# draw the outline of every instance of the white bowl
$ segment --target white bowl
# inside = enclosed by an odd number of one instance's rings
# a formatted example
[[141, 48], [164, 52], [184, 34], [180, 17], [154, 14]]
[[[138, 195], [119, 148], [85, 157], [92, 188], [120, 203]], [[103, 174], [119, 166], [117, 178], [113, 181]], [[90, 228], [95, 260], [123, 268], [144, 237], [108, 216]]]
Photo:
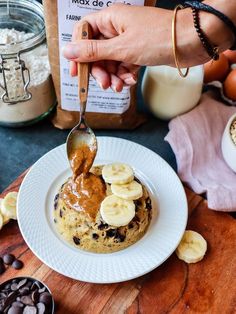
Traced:
[[224, 159], [228, 166], [235, 172], [236, 172], [236, 145], [233, 141], [230, 132], [230, 128], [232, 123], [236, 118], [236, 114], [234, 114], [229, 120], [226, 126], [222, 137], [222, 141], [221, 146]]

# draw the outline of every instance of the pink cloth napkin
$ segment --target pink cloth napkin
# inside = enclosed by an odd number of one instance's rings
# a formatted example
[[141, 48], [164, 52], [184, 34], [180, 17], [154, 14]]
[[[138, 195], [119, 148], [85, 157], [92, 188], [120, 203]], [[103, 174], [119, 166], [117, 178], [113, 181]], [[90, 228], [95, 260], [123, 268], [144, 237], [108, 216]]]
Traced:
[[236, 211], [236, 174], [228, 167], [223, 158], [221, 150], [221, 141], [224, 129], [230, 117], [236, 112], [236, 108], [227, 106], [213, 99], [209, 93], [203, 95], [199, 105], [191, 111], [175, 118], [169, 124], [169, 132], [165, 139], [171, 145], [176, 157], [178, 169], [178, 173], [182, 181], [192, 188], [197, 194], [206, 193], [208, 201], [209, 208], [221, 211]]

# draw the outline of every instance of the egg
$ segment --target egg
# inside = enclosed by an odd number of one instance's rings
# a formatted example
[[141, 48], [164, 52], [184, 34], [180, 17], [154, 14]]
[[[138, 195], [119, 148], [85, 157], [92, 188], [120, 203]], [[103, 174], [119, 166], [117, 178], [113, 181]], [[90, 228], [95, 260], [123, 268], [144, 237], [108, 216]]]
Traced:
[[231, 64], [236, 63], [236, 51], [228, 50], [227, 50], [222, 54], [224, 54]]
[[215, 61], [213, 60], [210, 61], [205, 64], [204, 65], [204, 83], [208, 83], [214, 81], [223, 81], [227, 75], [229, 71], [229, 62], [225, 55], [221, 53], [219, 59]]
[[234, 101], [236, 101], [236, 69], [233, 69], [228, 75], [223, 85], [224, 93], [225, 96], [230, 99]]

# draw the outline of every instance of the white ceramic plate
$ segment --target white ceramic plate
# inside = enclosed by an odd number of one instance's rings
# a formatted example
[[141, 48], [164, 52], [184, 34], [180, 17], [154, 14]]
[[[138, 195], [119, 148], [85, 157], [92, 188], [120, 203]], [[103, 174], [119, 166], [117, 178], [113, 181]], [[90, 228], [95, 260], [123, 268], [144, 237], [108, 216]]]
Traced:
[[145, 236], [135, 244], [121, 251], [109, 254], [99, 254], [86, 252], [76, 248], [65, 242], [56, 232], [53, 221], [53, 200], [60, 187], [71, 174], [67, 158], [65, 145], [58, 146], [45, 155], [34, 164], [24, 179], [19, 192], [17, 210], [18, 220], [21, 232], [27, 244], [37, 257], [54, 270], [66, 276], [83, 281], [97, 283], [111, 283], [124, 281], [138, 277], [154, 269], [162, 263], [173, 253], [181, 239], [186, 226], [187, 218], [187, 202], [183, 186], [172, 168], [158, 155], [145, 147], [123, 139], [108, 137], [98, 137], [98, 153], [94, 164], [103, 164], [116, 161], [128, 163], [134, 168], [136, 176], [145, 184], [149, 191], [154, 205], [152, 222]]

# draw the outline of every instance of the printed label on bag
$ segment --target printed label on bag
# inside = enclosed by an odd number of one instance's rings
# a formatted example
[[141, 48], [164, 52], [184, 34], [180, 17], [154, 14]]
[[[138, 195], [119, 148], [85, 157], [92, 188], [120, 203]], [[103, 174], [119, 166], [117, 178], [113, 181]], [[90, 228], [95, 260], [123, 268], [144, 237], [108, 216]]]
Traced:
[[[60, 59], [61, 94], [61, 103], [62, 109], [72, 111], [79, 111], [78, 90], [77, 78], [72, 78], [69, 73], [69, 63], [62, 55], [62, 47], [71, 41], [74, 24], [86, 15], [109, 6], [116, 1], [104, 0], [106, 1], [98, 0], [58, 0], [58, 13], [59, 35]], [[88, 112], [103, 113], [113, 113], [120, 114], [124, 112], [129, 108], [130, 100], [130, 89], [126, 87], [121, 93], [116, 93], [109, 89], [104, 91], [100, 89], [95, 80], [90, 76], [88, 99], [86, 111]], [[144, 1], [142, 0], [130, 0], [122, 2], [131, 5], [137, 5], [144, 6]]]

